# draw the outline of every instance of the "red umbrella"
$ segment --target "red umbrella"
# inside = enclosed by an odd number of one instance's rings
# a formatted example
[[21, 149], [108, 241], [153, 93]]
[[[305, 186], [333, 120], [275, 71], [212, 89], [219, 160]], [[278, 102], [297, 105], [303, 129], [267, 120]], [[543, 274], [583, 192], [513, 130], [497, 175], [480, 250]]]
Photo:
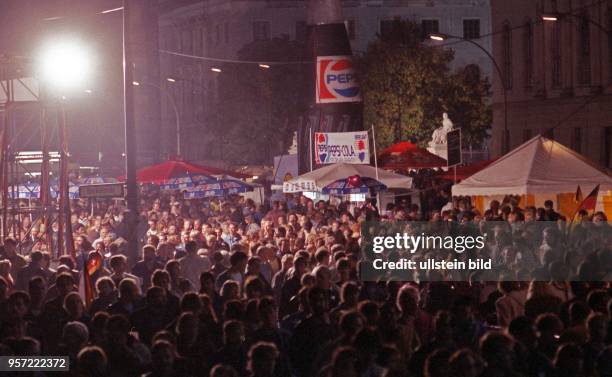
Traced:
[[191, 175], [227, 175], [236, 178], [246, 178], [251, 176], [222, 169], [194, 164], [183, 160], [169, 160], [162, 163], [150, 166], [140, 169], [137, 173], [137, 181], [140, 183], [149, 183], [160, 184], [172, 178], [176, 178]]
[[444, 159], [410, 142], [405, 141], [393, 145], [387, 148], [380, 153], [378, 157], [378, 165], [385, 169], [409, 169], [432, 168], [443, 167], [447, 166], [447, 161]]
[[[463, 180], [485, 168], [497, 159], [490, 159], [492, 160], [487, 160], [476, 162], [472, 164], [463, 166], [456, 166], [456, 176], [457, 180]], [[443, 173], [439, 178], [449, 180], [454, 180], [455, 175], [452, 169], [449, 169], [449, 171]]]

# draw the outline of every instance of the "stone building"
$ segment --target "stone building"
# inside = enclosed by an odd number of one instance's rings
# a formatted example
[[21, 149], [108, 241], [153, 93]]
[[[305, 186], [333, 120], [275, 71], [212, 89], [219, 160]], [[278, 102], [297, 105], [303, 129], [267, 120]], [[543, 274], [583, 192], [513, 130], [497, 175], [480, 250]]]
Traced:
[[[507, 129], [509, 147], [513, 148], [538, 134], [543, 134], [568, 146], [603, 166], [612, 167], [612, 39], [608, 31], [612, 29], [612, 0], [491, 0], [494, 57], [499, 64], [503, 80], [497, 75], [493, 76], [493, 99], [494, 115], [491, 145], [493, 155], [500, 155], [504, 149], [504, 133]], [[504, 87], [507, 92], [507, 124], [504, 120]]]
[[[285, 34], [292, 39], [306, 39], [307, 0], [210, 0], [206, 1], [184, 0], [159, 0], [160, 49], [211, 58], [235, 59], [237, 51], [243, 46], [255, 40], [266, 39]], [[414, 21], [422, 26], [424, 39], [426, 34], [438, 32], [472, 39], [490, 52], [491, 46], [489, 0], [343, 0], [342, 8], [353, 51], [357, 53], [364, 51], [378, 33], [384, 33], [394, 19], [398, 18]], [[196, 159], [221, 158], [215, 148], [215, 140], [208, 138], [206, 132], [209, 115], [213, 112], [217, 88], [216, 77], [224, 73], [210, 71], [217, 64], [214, 59], [199, 59], [182, 57], [162, 52], [160, 56], [161, 64], [160, 86], [162, 91], [162, 116], [164, 127], [164, 139], [169, 141], [163, 148], [169, 155], [176, 152], [175, 112], [171, 105], [173, 100], [180, 116], [181, 136], [181, 154], [186, 158]], [[455, 51], [455, 68], [476, 62], [488, 76], [492, 71], [491, 61], [483, 52], [468, 42], [448, 43]]]

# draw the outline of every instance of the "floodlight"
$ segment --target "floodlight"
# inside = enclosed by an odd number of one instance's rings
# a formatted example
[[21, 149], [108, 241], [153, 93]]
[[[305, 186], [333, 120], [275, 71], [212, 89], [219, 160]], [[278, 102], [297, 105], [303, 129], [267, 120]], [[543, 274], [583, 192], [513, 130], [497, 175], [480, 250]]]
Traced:
[[90, 77], [91, 71], [91, 55], [88, 49], [81, 43], [76, 40], [66, 39], [61, 40], [53, 40], [48, 42], [41, 52], [39, 63], [39, 69], [40, 79], [52, 90], [63, 90], [75, 88], [82, 84]]

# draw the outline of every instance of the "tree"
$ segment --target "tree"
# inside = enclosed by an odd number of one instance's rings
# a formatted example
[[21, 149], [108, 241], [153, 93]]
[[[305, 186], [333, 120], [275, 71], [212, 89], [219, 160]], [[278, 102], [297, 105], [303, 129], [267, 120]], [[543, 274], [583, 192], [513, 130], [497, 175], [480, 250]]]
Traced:
[[454, 56], [453, 51], [423, 44], [419, 27], [412, 22], [396, 20], [389, 32], [378, 36], [377, 40], [370, 44], [366, 52], [357, 59], [364, 102], [364, 123], [368, 125], [372, 124], [376, 127], [377, 142], [382, 148], [400, 140], [410, 139], [424, 146], [431, 138], [432, 131], [441, 125], [441, 114], [446, 111], [457, 126], [461, 127], [465, 138], [476, 147], [481, 145], [491, 121], [491, 110], [485, 102], [490, 86], [481, 76], [477, 66], [468, 66], [453, 74], [448, 67]]
[[286, 152], [291, 143], [294, 131], [298, 128], [296, 119], [307, 109], [305, 78], [305, 70], [311, 67], [303, 66], [305, 48], [300, 42], [290, 40], [288, 36], [280, 36], [270, 40], [256, 41], [246, 45], [238, 52], [238, 60], [257, 62], [287, 62], [287, 64], [273, 64], [268, 69], [257, 64], [231, 63], [225, 64], [219, 77], [219, 93], [215, 126], [212, 131], [224, 142], [223, 159], [237, 163], [270, 163], [273, 156]]

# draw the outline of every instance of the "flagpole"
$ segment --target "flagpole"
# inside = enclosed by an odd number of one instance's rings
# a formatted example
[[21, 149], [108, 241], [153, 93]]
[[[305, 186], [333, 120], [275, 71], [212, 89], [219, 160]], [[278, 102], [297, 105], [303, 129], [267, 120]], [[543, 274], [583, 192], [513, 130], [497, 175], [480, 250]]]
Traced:
[[[371, 126], [373, 145], [374, 160], [375, 164], [376, 178], [377, 182], [381, 182], [379, 180], [379, 176], [377, 160], [376, 143], [375, 136], [375, 132], [373, 124]], [[383, 213], [382, 212], [381, 205], [381, 197], [380, 192], [377, 192], [377, 205], [379, 214]]]
[[378, 171], [377, 156], [376, 147], [375, 132], [373, 124], [372, 123], [371, 127], [373, 143], [374, 160], [375, 164], [376, 172], [376, 178], [378, 182], [379, 176]]
[[312, 133], [312, 127], [310, 127], [309, 130], [309, 151], [310, 167], [310, 171], [314, 170], [313, 169], [313, 158], [312, 154], [313, 152]]

